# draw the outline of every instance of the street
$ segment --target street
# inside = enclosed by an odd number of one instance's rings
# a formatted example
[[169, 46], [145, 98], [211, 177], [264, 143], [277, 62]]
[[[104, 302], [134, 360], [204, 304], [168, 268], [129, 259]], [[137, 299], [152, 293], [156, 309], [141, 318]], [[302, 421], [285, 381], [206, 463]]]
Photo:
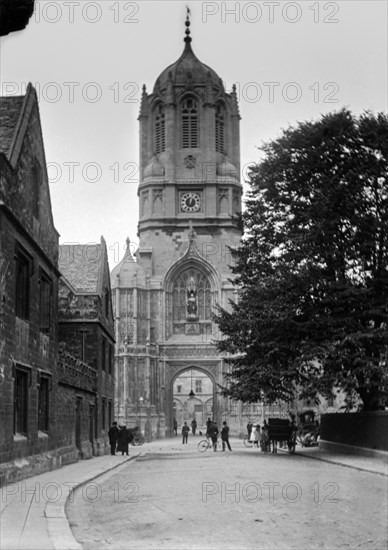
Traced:
[[74, 536], [87, 549], [105, 548], [150, 549], [159, 548], [186, 549], [328, 548], [333, 549], [344, 548], [386, 549], [387, 545], [387, 477], [299, 456], [281, 452], [276, 455], [265, 455], [256, 449], [244, 447], [241, 440], [231, 438], [232, 452], [214, 452], [210, 449], [201, 454], [195, 449], [200, 438], [190, 436], [188, 445], [182, 445], [180, 436], [172, 439], [150, 443], [140, 448], [130, 447], [130, 453], [142, 452], [138, 458], [78, 489], [67, 508], [67, 513]]

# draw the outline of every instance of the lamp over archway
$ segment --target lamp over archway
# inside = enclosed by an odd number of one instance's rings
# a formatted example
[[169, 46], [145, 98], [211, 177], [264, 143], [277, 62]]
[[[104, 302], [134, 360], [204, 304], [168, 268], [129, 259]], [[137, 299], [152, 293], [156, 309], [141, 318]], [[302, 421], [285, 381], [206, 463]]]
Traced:
[[192, 399], [195, 397], [195, 392], [193, 391], [192, 380], [192, 368], [191, 370], [191, 390], [189, 394], [189, 398]]

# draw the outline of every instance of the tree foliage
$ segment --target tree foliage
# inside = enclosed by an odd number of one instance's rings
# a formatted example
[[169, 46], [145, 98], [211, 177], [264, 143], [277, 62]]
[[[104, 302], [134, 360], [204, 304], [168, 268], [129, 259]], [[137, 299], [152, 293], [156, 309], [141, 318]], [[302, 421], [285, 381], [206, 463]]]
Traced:
[[230, 373], [223, 391], [225, 395], [245, 401], [292, 399], [297, 388], [303, 388], [303, 395], [330, 395], [334, 387], [360, 396], [367, 411], [377, 409], [386, 398], [388, 386], [387, 346], [388, 339], [388, 119], [386, 115], [367, 112], [358, 117], [346, 109], [324, 116], [316, 122], [303, 122], [284, 131], [280, 138], [263, 145], [264, 159], [250, 168], [249, 177], [250, 189], [243, 218], [245, 233], [240, 246], [235, 252], [234, 281], [240, 288], [238, 303], [231, 302], [230, 310], [220, 308], [214, 317], [224, 337], [218, 344], [220, 351], [229, 353]]

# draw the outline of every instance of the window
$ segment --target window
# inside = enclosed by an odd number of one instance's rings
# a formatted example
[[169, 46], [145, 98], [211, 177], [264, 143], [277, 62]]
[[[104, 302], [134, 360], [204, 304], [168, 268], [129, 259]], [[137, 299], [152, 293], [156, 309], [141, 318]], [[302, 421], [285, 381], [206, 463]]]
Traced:
[[112, 375], [113, 359], [113, 347], [110, 343], [109, 345], [108, 352], [108, 370], [110, 375]]
[[110, 399], [108, 402], [108, 423], [109, 427], [111, 426], [112, 422], [112, 410], [113, 412], [112, 402]]
[[186, 320], [189, 311], [188, 300], [188, 293], [192, 294], [193, 302], [191, 308], [195, 310], [195, 314], [199, 320], [211, 320], [211, 290], [209, 281], [206, 276], [195, 270], [188, 270], [178, 276], [174, 283], [173, 290], [173, 321], [182, 321]]
[[41, 374], [39, 380], [38, 406], [38, 428], [40, 431], [47, 432], [49, 428], [49, 386], [50, 380], [48, 377]]
[[30, 279], [32, 270], [31, 267], [32, 262], [30, 256], [26, 253], [22, 247], [18, 246], [15, 255], [15, 312], [16, 316], [24, 320], [29, 320], [30, 310]]
[[202, 380], [196, 380], [195, 383], [195, 393], [202, 393]]
[[50, 333], [51, 305], [51, 289], [52, 287], [50, 278], [42, 271], [40, 272], [39, 289], [40, 327], [40, 331], [44, 333]]
[[108, 317], [109, 315], [109, 301], [110, 303], [109, 296], [109, 291], [107, 288], [105, 291], [105, 316]]
[[101, 419], [102, 429], [105, 430], [106, 426], [106, 400], [107, 399], [103, 398], [102, 399], [101, 408], [102, 406], [101, 415]]
[[182, 391], [182, 387], [183, 386], [179, 385], [177, 387], [177, 393], [181, 393]]
[[161, 103], [156, 108], [154, 112], [154, 149], [155, 155], [165, 151], [165, 117]]
[[101, 367], [104, 372], [106, 369], [106, 342], [105, 338], [102, 339], [101, 348]]
[[32, 182], [33, 206], [33, 214], [35, 218], [39, 218], [40, 189], [40, 187], [42, 180], [42, 169], [40, 164], [37, 159], [35, 159], [31, 170]]
[[182, 102], [181, 108], [182, 126], [182, 148], [198, 148], [198, 112], [197, 103], [194, 98], [188, 97]]
[[221, 105], [218, 104], [215, 117], [215, 143], [216, 151], [220, 153], [225, 153], [224, 132], [225, 119], [224, 115], [224, 111]]
[[23, 435], [27, 435], [28, 425], [27, 421], [28, 417], [28, 395], [29, 379], [30, 373], [26, 370], [16, 368], [14, 382], [14, 434], [18, 433]]

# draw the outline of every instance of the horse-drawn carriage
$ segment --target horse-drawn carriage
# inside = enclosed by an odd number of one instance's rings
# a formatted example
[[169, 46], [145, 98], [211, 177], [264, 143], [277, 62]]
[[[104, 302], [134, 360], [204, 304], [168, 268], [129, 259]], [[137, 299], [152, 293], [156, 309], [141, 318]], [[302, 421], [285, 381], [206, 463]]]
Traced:
[[267, 432], [265, 435], [265, 451], [272, 451], [272, 453], [277, 453], [277, 448], [279, 442], [282, 446], [286, 445], [290, 454], [295, 454], [296, 436], [296, 427], [290, 420], [282, 418], [269, 418], [267, 425], [262, 429]]

